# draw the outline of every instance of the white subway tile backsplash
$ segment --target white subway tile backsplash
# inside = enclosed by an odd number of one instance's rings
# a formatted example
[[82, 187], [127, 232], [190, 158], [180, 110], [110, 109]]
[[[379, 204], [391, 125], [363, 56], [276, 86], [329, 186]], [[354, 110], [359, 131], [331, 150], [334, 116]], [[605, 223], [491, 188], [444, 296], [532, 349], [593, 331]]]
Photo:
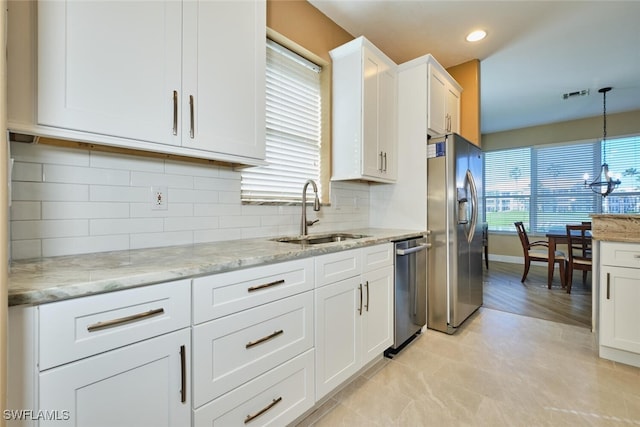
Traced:
[[139, 233], [130, 235], [130, 241], [131, 249], [138, 249], [156, 247], [162, 247], [176, 245], [193, 244], [193, 231], [172, 231], [174, 232], [150, 233]]
[[10, 220], [14, 218], [18, 220], [35, 220], [44, 218], [42, 215], [42, 202], [36, 201], [37, 202], [23, 201], [13, 201], [11, 206], [10, 213]]
[[48, 182], [80, 184], [96, 184], [125, 186], [129, 185], [130, 175], [128, 171], [99, 168], [94, 168], [63, 165], [44, 165], [43, 170], [43, 181]]
[[[274, 237], [299, 233], [301, 205], [242, 205], [240, 198], [240, 172], [229, 167], [120, 154], [88, 151], [44, 145], [12, 143], [12, 157], [16, 159], [12, 181], [13, 205], [11, 211], [11, 252], [13, 259], [18, 259], [188, 244], [246, 238]], [[311, 233], [367, 227], [369, 220], [369, 185], [361, 182], [336, 182], [331, 184], [332, 206], [322, 206], [320, 213], [307, 206], [309, 219], [319, 218], [320, 222], [309, 229]], [[151, 187], [158, 185], [167, 187], [167, 210], [152, 210]]]
[[15, 240], [42, 239], [51, 238], [81, 236], [85, 236], [89, 235], [88, 220], [46, 220], [44, 221], [12, 221], [12, 228], [11, 226], [12, 238]]
[[142, 203], [130, 203], [130, 214], [131, 218], [158, 218], [181, 217], [188, 217], [193, 216], [193, 204], [185, 203], [173, 203], [169, 202], [167, 206], [167, 210], [152, 210], [151, 202], [146, 202]]
[[164, 231], [171, 231], [198, 230], [219, 229], [219, 219], [216, 217], [173, 217], [164, 219]]
[[38, 258], [42, 256], [42, 240], [38, 239], [36, 240], [19, 240], [11, 242], [11, 255], [12, 259], [21, 259]]
[[165, 162], [161, 159], [149, 158], [140, 156], [128, 155], [114, 153], [100, 152], [91, 152], [90, 161], [90, 166], [98, 168], [107, 168], [117, 170], [154, 172], [163, 173], [165, 169]]
[[107, 236], [94, 236], [48, 239], [42, 239], [42, 256], [47, 257], [60, 256], [85, 253], [91, 253], [131, 249], [129, 248], [129, 235], [109, 235]]
[[84, 218], [88, 219], [105, 218], [128, 218], [130, 215], [129, 203], [103, 202], [42, 202], [42, 219], [73, 219]]
[[59, 164], [89, 166], [89, 153], [88, 151], [37, 144], [30, 144], [11, 142], [11, 156], [15, 161], [28, 162], [43, 164]]
[[42, 182], [43, 180], [42, 165], [36, 163], [14, 162], [12, 173], [12, 179], [17, 181], [38, 182]]
[[131, 185], [138, 187], [149, 187], [158, 185], [165, 186], [172, 188], [187, 188], [189, 189], [194, 188], [194, 179], [192, 176], [180, 175], [174, 175], [163, 173], [154, 173], [131, 171]]
[[89, 224], [90, 234], [95, 236], [104, 235], [130, 234], [134, 233], [155, 232], [160, 232], [164, 231], [164, 220], [161, 218], [125, 218], [121, 219], [96, 219], [90, 220]]
[[95, 202], [132, 202], [147, 201], [150, 207], [151, 203], [151, 187], [125, 187], [96, 185], [92, 185], [90, 188], [90, 201]]
[[220, 228], [237, 228], [256, 227], [260, 226], [260, 216], [221, 216], [219, 224], [220, 224]]
[[89, 198], [89, 186], [80, 184], [39, 183], [25, 182], [16, 181], [14, 180], [12, 184], [12, 199], [15, 201], [87, 201]]
[[207, 164], [197, 164], [167, 160], [165, 164], [165, 172], [169, 174], [180, 175], [184, 175], [196, 177], [217, 177], [220, 175], [218, 166]]

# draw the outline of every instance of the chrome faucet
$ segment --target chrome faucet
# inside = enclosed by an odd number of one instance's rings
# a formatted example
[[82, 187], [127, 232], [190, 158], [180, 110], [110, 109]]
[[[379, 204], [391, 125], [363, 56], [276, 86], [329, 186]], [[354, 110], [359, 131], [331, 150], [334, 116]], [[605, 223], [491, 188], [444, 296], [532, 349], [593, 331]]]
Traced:
[[316, 183], [312, 179], [307, 180], [303, 187], [302, 196], [302, 207], [301, 218], [300, 235], [303, 237], [307, 235], [307, 227], [310, 226], [319, 221], [319, 219], [307, 221], [306, 216], [306, 194], [309, 183], [312, 185], [315, 195], [313, 210], [316, 211], [320, 211], [320, 203], [318, 195], [318, 191]]

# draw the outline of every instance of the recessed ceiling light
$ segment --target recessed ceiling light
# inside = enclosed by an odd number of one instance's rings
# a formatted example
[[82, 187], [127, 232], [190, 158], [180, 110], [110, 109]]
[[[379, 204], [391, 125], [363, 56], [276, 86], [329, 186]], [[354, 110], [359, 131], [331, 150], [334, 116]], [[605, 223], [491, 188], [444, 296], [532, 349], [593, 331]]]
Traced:
[[481, 40], [485, 38], [487, 34], [486, 31], [482, 30], [475, 30], [467, 35], [466, 40], [470, 42], [476, 42]]

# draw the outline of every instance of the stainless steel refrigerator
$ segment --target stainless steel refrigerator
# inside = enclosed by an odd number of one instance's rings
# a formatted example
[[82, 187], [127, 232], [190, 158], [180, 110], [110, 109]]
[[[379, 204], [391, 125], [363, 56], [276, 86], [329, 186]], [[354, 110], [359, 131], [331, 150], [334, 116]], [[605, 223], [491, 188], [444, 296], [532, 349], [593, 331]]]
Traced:
[[427, 144], [427, 228], [430, 232], [431, 247], [428, 251], [427, 280], [427, 327], [451, 334], [483, 303], [482, 260], [482, 181], [482, 152], [478, 147], [457, 134], [449, 134], [445, 136], [430, 139]]

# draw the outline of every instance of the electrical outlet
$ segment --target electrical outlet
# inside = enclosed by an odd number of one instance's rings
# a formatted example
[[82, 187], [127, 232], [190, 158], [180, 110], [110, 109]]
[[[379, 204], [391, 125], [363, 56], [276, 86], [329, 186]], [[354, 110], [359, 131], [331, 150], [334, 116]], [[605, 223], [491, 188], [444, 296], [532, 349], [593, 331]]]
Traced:
[[151, 210], [168, 210], [168, 191], [166, 186], [151, 186]]

